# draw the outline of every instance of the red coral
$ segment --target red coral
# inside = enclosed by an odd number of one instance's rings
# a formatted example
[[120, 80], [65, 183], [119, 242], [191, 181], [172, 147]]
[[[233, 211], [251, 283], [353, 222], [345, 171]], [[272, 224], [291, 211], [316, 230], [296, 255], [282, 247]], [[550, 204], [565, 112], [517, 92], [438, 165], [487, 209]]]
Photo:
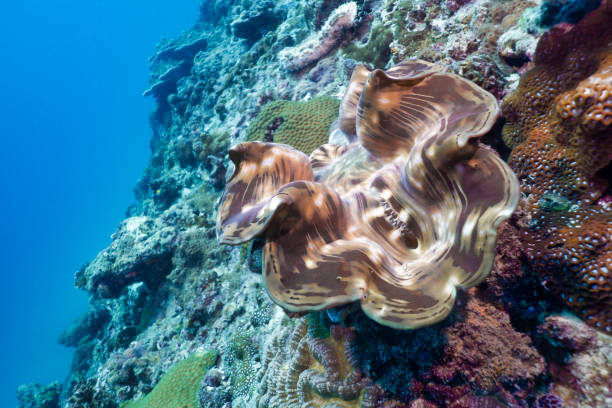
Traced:
[[612, 48], [609, 41], [612, 36], [612, 4], [606, 2], [575, 26], [564, 25], [553, 28], [540, 39], [535, 58], [535, 67], [523, 77], [517, 90], [505, 100], [502, 109], [507, 122], [503, 132], [505, 144], [514, 149], [510, 157], [510, 165], [519, 177], [525, 199], [522, 206], [527, 216], [521, 229], [524, 250], [532, 267], [540, 274], [545, 286], [560, 294], [561, 298], [591, 325], [607, 332], [612, 332], [612, 241], [612, 206], [608, 203], [610, 162], [612, 158]]

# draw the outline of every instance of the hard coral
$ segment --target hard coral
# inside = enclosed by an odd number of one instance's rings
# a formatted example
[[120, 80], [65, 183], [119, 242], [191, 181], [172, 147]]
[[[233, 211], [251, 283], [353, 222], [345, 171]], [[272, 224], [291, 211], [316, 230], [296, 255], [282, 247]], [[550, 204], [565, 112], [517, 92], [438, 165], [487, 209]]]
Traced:
[[325, 96], [320, 96], [307, 101], [274, 101], [266, 104], [247, 131], [247, 141], [261, 141], [287, 144], [307, 154], [311, 153], [314, 149], [327, 142], [330, 127], [337, 116], [339, 103], [337, 99]]
[[584, 407], [601, 408], [610, 407], [612, 403], [612, 378], [610, 374], [612, 370], [612, 338], [589, 327], [579, 320], [565, 316], [549, 316], [538, 329], [549, 341], [553, 347], [561, 348], [569, 352], [566, 358], [558, 362], [551, 362], [549, 369], [552, 376], [551, 393], [563, 402], [563, 406], [572, 407]]
[[273, 300], [288, 310], [296, 312], [321, 310], [358, 300], [367, 315], [381, 324], [397, 328], [416, 328], [442, 320], [451, 311], [457, 287], [471, 287], [487, 276], [493, 261], [497, 225], [512, 213], [518, 199], [518, 185], [507, 165], [490, 149], [478, 145], [477, 139], [490, 130], [498, 114], [497, 102], [493, 96], [470, 82], [452, 74], [441, 73], [431, 64], [421, 61], [409, 61], [385, 71], [375, 70], [367, 77], [355, 113], [344, 109], [342, 114], [356, 118], [356, 132], [360, 140], [348, 146], [325, 145], [312, 153], [311, 158], [287, 146], [253, 142], [236, 145], [229, 154], [237, 169], [226, 187], [217, 219], [218, 235], [221, 243], [240, 244], [259, 236], [264, 240], [264, 281]]
[[351, 348], [353, 333], [351, 329], [339, 326], [331, 326], [331, 336], [325, 339], [314, 337], [309, 334], [307, 319], [302, 319], [284, 341], [278, 339], [269, 346], [264, 358], [264, 372], [261, 389], [258, 393], [261, 396], [257, 404], [257, 408], [275, 408], [298, 407], [322, 408], [326, 407], [343, 408], [367, 408], [376, 406], [379, 390], [368, 378], [363, 376], [356, 364], [352, 355]]
[[560, 292], [564, 301], [591, 325], [612, 334], [612, 208], [609, 202], [609, 177], [612, 154], [612, 32], [612, 5], [604, 3], [601, 8], [589, 15], [577, 25], [555, 27], [542, 37], [536, 50], [535, 67], [523, 77], [517, 90], [505, 100], [502, 109], [507, 121], [503, 133], [506, 144], [513, 149], [509, 163], [517, 174], [522, 185], [525, 200], [523, 206], [528, 219], [522, 226], [522, 239], [525, 251], [532, 267], [540, 274], [547, 287]]
[[166, 408], [170, 407], [193, 408], [199, 408], [198, 392], [201, 383], [207, 370], [215, 363], [217, 356], [216, 352], [208, 352], [194, 355], [178, 363], [168, 371], [153, 390], [145, 397], [141, 399], [123, 404], [121, 408]]

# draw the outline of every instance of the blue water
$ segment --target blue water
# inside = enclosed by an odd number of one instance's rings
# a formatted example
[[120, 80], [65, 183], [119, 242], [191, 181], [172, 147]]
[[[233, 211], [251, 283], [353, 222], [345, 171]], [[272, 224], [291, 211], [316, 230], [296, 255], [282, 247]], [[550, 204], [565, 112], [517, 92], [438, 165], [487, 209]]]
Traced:
[[148, 59], [160, 37], [174, 37], [194, 24], [198, 11], [198, 0], [167, 1], [155, 0], [19, 0], [0, 3], [0, 223], [0, 407], [16, 407], [15, 389], [20, 383], [64, 380], [68, 372], [73, 351], [56, 344], [58, 335], [86, 310], [86, 295], [74, 289], [73, 275], [76, 270], [110, 242], [110, 235], [124, 216], [124, 211], [133, 200], [132, 188], [143, 171], [150, 153], [148, 145], [150, 134], [148, 114], [154, 104], [140, 95], [147, 85]]

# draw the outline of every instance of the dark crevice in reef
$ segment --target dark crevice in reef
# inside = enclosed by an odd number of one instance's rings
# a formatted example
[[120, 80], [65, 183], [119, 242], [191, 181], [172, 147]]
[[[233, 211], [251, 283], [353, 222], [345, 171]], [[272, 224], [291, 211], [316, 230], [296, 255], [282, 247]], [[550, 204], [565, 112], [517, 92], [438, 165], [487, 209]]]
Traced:
[[490, 146], [499, 154], [501, 158], [507, 161], [511, 151], [505, 144], [502, 139], [502, 128], [505, 123], [504, 119], [500, 117], [496, 122], [490, 131], [486, 134], [480, 139], [483, 143]]
[[517, 55], [515, 56], [504, 56], [502, 57], [504, 61], [505, 62], [510, 66], [519, 69], [523, 68], [523, 67], [531, 61], [526, 55]]
[[605, 166], [596, 173], [594, 179], [606, 188], [602, 188], [601, 196], [597, 200], [603, 200], [607, 203], [612, 201], [612, 161]]

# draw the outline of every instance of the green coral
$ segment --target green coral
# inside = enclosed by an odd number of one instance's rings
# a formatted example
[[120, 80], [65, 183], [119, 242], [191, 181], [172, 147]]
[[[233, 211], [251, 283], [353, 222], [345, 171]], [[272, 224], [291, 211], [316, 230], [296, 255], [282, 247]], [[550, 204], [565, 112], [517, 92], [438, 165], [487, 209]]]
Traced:
[[213, 352], [199, 353], [177, 363], [164, 375], [156, 386], [148, 395], [141, 399], [124, 403], [120, 408], [166, 408], [170, 407], [183, 408], [199, 408], [198, 393], [203, 378], [208, 369], [214, 365], [217, 359], [217, 352]]
[[207, 156], [214, 156], [223, 157], [227, 152], [230, 146], [231, 138], [230, 134], [228, 132], [212, 131], [207, 133], [203, 132], [200, 136], [200, 143], [195, 145], [196, 154], [197, 160], [205, 160]]
[[390, 45], [393, 40], [393, 34], [390, 28], [384, 25], [381, 21], [377, 21], [373, 26], [369, 37], [367, 43], [363, 44], [350, 43], [343, 50], [344, 55], [359, 62], [367, 63], [371, 64], [374, 68], [384, 68], [387, 64], [391, 55]]
[[265, 135], [275, 121], [281, 118], [282, 122], [272, 133], [272, 142], [286, 144], [308, 154], [321, 145], [327, 143], [329, 131], [332, 124], [337, 119], [339, 108], [339, 101], [333, 97], [321, 96], [304, 102], [279, 100], [267, 103], [247, 131], [247, 140], [252, 141], [267, 141]]
[[543, 211], [553, 212], [566, 211], [570, 210], [572, 204], [570, 200], [560, 195], [556, 194], [552, 194], [544, 194], [539, 201], [540, 207]]

